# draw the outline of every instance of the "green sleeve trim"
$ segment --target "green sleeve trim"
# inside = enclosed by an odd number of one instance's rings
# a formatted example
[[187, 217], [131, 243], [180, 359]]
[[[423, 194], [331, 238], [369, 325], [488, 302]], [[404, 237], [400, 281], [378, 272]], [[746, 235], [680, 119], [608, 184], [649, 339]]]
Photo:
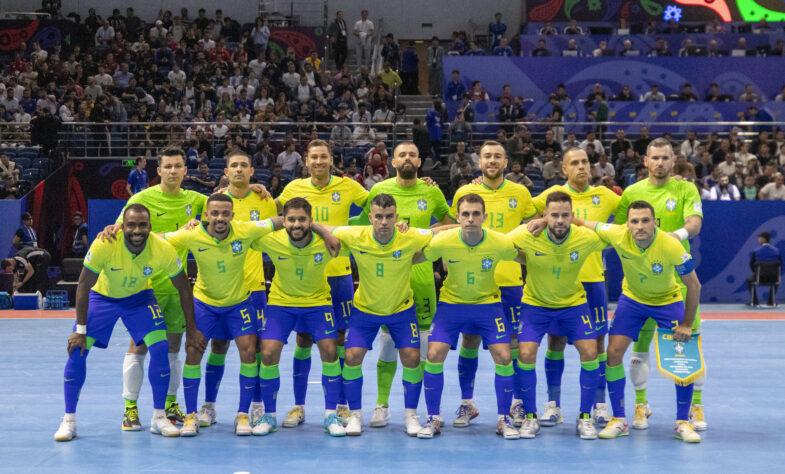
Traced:
[[514, 373], [512, 362], [511, 362], [505, 365], [497, 364], [495, 364], [495, 372], [497, 375], [504, 376], [512, 376]]
[[469, 359], [478, 358], [479, 349], [469, 349], [462, 347], [461, 347], [459, 352], [459, 356], [465, 358]]
[[149, 347], [156, 343], [167, 340], [166, 334], [166, 330], [154, 330], [146, 335], [143, 339], [144, 343]]
[[538, 212], [535, 207], [535, 212], [529, 216], [524, 218], [523, 220], [526, 221], [532, 218], [538, 214]]
[[181, 266], [175, 274], [169, 275], [169, 279], [174, 278], [176, 277], [185, 270], [185, 266]]
[[531, 371], [535, 370], [536, 364], [529, 364], [523, 363], [519, 360], [518, 359], [517, 363], [519, 370]]
[[280, 377], [278, 364], [273, 365], [269, 366], [262, 364], [259, 373], [259, 378], [266, 380], [271, 380]]
[[[591, 361], [581, 362], [581, 367], [587, 371], [591, 371], [599, 369], [599, 359], [595, 359]], [[607, 372], [607, 367], [606, 369], [606, 374]]]
[[183, 378], [194, 379], [201, 379], [201, 369], [200, 365], [194, 365], [184, 364], [183, 371]]
[[242, 376], [251, 378], [255, 378], [259, 375], [258, 367], [256, 363], [241, 363], [240, 374]]
[[403, 373], [402, 377], [404, 382], [406, 382], [414, 384], [422, 382], [423, 378], [423, 373], [419, 367], [411, 368], [403, 367]]
[[545, 354], [546, 359], [553, 360], [563, 360], [564, 358], [564, 352], [562, 351], [556, 351], [546, 350], [546, 356]]
[[340, 345], [336, 347], [337, 351], [337, 354], [340, 360], [341, 359], [345, 359], [345, 346], [341, 345]]
[[344, 380], [356, 380], [362, 378], [363, 374], [362, 373], [362, 365], [352, 366], [345, 364], [343, 369], [342, 374]]
[[599, 362], [606, 362], [607, 360], [607, 353], [604, 352], [600, 354], [599, 353], [598, 358]]
[[426, 361], [425, 366], [425, 371], [431, 374], [438, 374], [443, 373], [443, 363], [433, 363], [429, 361]]
[[328, 362], [322, 361], [322, 375], [330, 377], [336, 377], [341, 375], [340, 361], [338, 360], [332, 362]]
[[211, 352], [208, 355], [206, 363], [215, 366], [225, 366], [226, 354], [218, 354]]
[[98, 271], [93, 268], [88, 264], [87, 263], [83, 263], [84, 268], [85, 268], [92, 272], [96, 274], [100, 274], [100, 271]]
[[616, 366], [606, 366], [606, 379], [608, 382], [612, 382], [626, 378], [625, 377], [625, 373], [623, 364]]
[[294, 358], [300, 360], [306, 360], [311, 358], [311, 348], [305, 348], [297, 346], [296, 345], [294, 352]]

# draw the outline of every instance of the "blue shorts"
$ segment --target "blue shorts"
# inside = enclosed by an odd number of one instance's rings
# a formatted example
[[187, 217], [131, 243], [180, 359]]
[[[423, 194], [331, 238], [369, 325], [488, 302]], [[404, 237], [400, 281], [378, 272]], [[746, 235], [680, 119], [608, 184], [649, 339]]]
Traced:
[[501, 297], [501, 301], [508, 331], [509, 334], [517, 334], [521, 315], [521, 308], [523, 292], [523, 286], [508, 286], [506, 287], [500, 287]]
[[250, 304], [253, 309], [252, 315], [255, 313], [257, 329], [258, 332], [261, 332], [264, 319], [264, 312], [266, 307], [267, 301], [267, 295], [265, 290], [259, 290], [251, 293], [249, 300]]
[[153, 290], [148, 289], [125, 298], [111, 298], [100, 294], [91, 290], [89, 294], [87, 317], [87, 336], [95, 340], [94, 346], [106, 349], [114, 327], [118, 319], [122, 320], [136, 345], [142, 345], [144, 337], [156, 330], [166, 330], [165, 319], [155, 299]]
[[[348, 320], [351, 312], [354, 293], [354, 284], [351, 275], [338, 276], [328, 277], [333, 308], [332, 314], [335, 316], [335, 323], [336, 329], [340, 331], [345, 330], [348, 326]], [[310, 333], [309, 327], [302, 323], [299, 318], [293, 330], [298, 333]]]
[[667, 305], [659, 306], [646, 305], [633, 300], [622, 294], [619, 298], [612, 325], [610, 331], [610, 335], [621, 335], [629, 337], [634, 341], [638, 341], [638, 336], [641, 329], [648, 318], [654, 319], [659, 327], [671, 329], [677, 326], [683, 321], [684, 313], [684, 305], [682, 301], [675, 302]]
[[420, 338], [418, 328], [418, 322], [414, 305], [409, 308], [389, 316], [381, 316], [365, 313], [354, 308], [346, 333], [345, 348], [362, 347], [371, 350], [373, 342], [382, 326], [386, 326], [397, 349], [411, 347], [420, 348]]
[[454, 349], [457, 344], [459, 333], [481, 335], [485, 346], [501, 343], [510, 343], [510, 333], [508, 324], [504, 316], [502, 303], [470, 305], [438, 302], [437, 311], [430, 329], [429, 342], [440, 342], [448, 344]]
[[610, 323], [607, 316], [607, 298], [605, 282], [584, 282], [582, 284], [585, 290], [587, 299], [587, 303], [589, 307], [589, 314], [592, 319], [592, 324], [595, 329], [596, 337], [604, 336], [608, 334]]
[[524, 303], [522, 307], [522, 315], [518, 338], [518, 342], [535, 342], [540, 343], [546, 333], [556, 335], [567, 336], [569, 344], [576, 340], [589, 339], [596, 339], [596, 334], [589, 315], [589, 309], [586, 303], [571, 307], [559, 308], [549, 308], [529, 305]]
[[253, 319], [254, 308], [250, 298], [233, 306], [225, 307], [212, 306], [194, 298], [194, 306], [196, 325], [197, 329], [208, 339], [232, 340], [240, 336], [257, 333], [257, 322]]
[[335, 339], [337, 335], [337, 328], [331, 306], [301, 307], [293, 307], [270, 305], [266, 309], [259, 335], [260, 339], [276, 340], [286, 343], [290, 334], [296, 325], [306, 329], [305, 333], [311, 334], [315, 342], [324, 339]]

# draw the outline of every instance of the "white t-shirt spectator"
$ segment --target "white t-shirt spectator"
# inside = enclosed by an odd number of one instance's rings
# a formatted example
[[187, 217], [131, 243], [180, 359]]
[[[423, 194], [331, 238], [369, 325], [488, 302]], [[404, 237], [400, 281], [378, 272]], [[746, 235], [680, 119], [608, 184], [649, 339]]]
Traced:
[[[31, 121], [31, 117], [29, 113], [22, 111], [21, 113], [19, 112], [14, 113], [14, 121], [17, 123], [28, 123]], [[70, 120], [73, 121], [73, 118]]]
[[59, 110], [59, 114], [61, 121], [66, 122], [71, 122], [75, 120], [71, 111], [68, 107], [68, 106], [64, 104], [60, 106]]
[[608, 176], [615, 176], [615, 170], [612, 164], [606, 161], [605, 166], [602, 166], [599, 162], [594, 165], [595, 171], [597, 176], [603, 177]]
[[104, 74], [97, 74], [94, 76], [96, 85], [102, 86], [103, 87], [112, 86], [113, 84], [113, 80], [112, 76], [107, 73], [102, 73]]
[[580, 148], [586, 151], [587, 147], [587, 145], [591, 143], [594, 147], [596, 152], [599, 154], [604, 154], [605, 152], [604, 148], [602, 144], [599, 140], [595, 138], [592, 142], [587, 139], [583, 140], [580, 144]]
[[220, 86], [216, 89], [217, 97], [218, 99], [222, 98], [224, 93], [226, 93], [230, 96], [228, 97], [233, 100], [235, 96], [235, 88], [230, 85], [226, 85], [228, 86]]
[[360, 40], [364, 41], [373, 34], [374, 28], [373, 22], [370, 20], [363, 20], [361, 19], [356, 22], [354, 26], [354, 31], [358, 32]]
[[112, 26], [105, 27], [101, 26], [96, 32], [95, 37], [95, 41], [96, 45], [101, 45], [109, 41], [115, 37], [115, 32]]
[[285, 150], [277, 156], [276, 163], [281, 165], [282, 171], [286, 171], [292, 174], [296, 172], [298, 166], [301, 160], [301, 156], [298, 152], [294, 151], [290, 153]]
[[[722, 200], [724, 201], [739, 200], [741, 196], [739, 191], [737, 187], [733, 184], [729, 184], [728, 187], [723, 190], [718, 186], [711, 187], [709, 199], [712, 200]], [[785, 186], [782, 187], [785, 189]]]
[[228, 126], [224, 123], [218, 123], [212, 126], [213, 137], [217, 139], [221, 139], [225, 137], [229, 130]]
[[785, 185], [777, 187], [776, 183], [772, 182], [767, 184], [762, 188], [760, 192], [764, 200], [785, 200]]
[[185, 86], [186, 77], [186, 73], [181, 69], [178, 71], [171, 70], [167, 76], [171, 84], [176, 87], [181, 88]]
[[258, 58], [252, 60], [248, 63], [248, 67], [254, 72], [257, 78], [261, 78], [264, 71], [266, 67], [266, 62], [262, 60], [260, 62]]
[[295, 89], [299, 85], [300, 79], [300, 74], [296, 72], [291, 73], [287, 72], [282, 75], [282, 82], [286, 85], [288, 89]]

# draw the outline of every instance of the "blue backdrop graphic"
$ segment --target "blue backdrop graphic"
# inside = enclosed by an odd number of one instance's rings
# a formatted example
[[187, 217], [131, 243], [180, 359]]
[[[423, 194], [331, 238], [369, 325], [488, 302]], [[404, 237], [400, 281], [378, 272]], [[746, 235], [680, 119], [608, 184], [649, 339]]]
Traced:
[[88, 214], [90, 217], [88, 221], [88, 238], [91, 243], [97, 234], [107, 226], [114, 223], [125, 205], [126, 200], [102, 199], [88, 199]]
[[25, 207], [25, 199], [20, 200], [0, 200], [0, 220], [4, 223], [0, 228], [0, 258], [5, 258], [14, 254], [13, 248], [11, 244], [16, 231], [21, 225], [21, 215]]

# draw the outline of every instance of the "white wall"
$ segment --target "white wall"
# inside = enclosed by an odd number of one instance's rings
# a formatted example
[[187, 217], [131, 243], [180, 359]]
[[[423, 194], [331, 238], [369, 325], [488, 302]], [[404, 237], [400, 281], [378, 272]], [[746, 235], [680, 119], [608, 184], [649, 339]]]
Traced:
[[[386, 31], [391, 32], [399, 39], [427, 39], [435, 35], [448, 40], [452, 31], [462, 29], [469, 31], [469, 19], [476, 23], [476, 34], [487, 34], [487, 26], [496, 11], [502, 12], [510, 37], [517, 33], [517, 27], [521, 19], [522, 0], [506, 0], [486, 3], [482, 0], [328, 0], [328, 15], [331, 20], [339, 9], [344, 11], [344, 16], [350, 26], [359, 18], [361, 9], [368, 9], [372, 21], [383, 17]], [[119, 8], [124, 15], [126, 6], [132, 6], [138, 16], [148, 21], [154, 18], [160, 8], [172, 10], [173, 14], [178, 14], [181, 7], [188, 8], [190, 17], [195, 17], [198, 9], [203, 6], [208, 12], [208, 17], [212, 17], [215, 9], [220, 7], [225, 14], [242, 22], [252, 21], [258, 10], [258, 2], [254, 0], [223, 0], [219, 2], [184, 0], [165, 2], [158, 0], [135, 0], [131, 2], [115, 0], [102, 1], [94, 0], [62, 0], [62, 13], [76, 11], [84, 17], [90, 7], [95, 7], [98, 14], [105, 17], [111, 15], [112, 8]], [[40, 7], [40, 0], [0, 0], [0, 11], [29, 11]], [[274, 0], [267, 3], [276, 4], [279, 9], [288, 12], [291, 0]], [[433, 27], [422, 27], [422, 23], [431, 23]]]

